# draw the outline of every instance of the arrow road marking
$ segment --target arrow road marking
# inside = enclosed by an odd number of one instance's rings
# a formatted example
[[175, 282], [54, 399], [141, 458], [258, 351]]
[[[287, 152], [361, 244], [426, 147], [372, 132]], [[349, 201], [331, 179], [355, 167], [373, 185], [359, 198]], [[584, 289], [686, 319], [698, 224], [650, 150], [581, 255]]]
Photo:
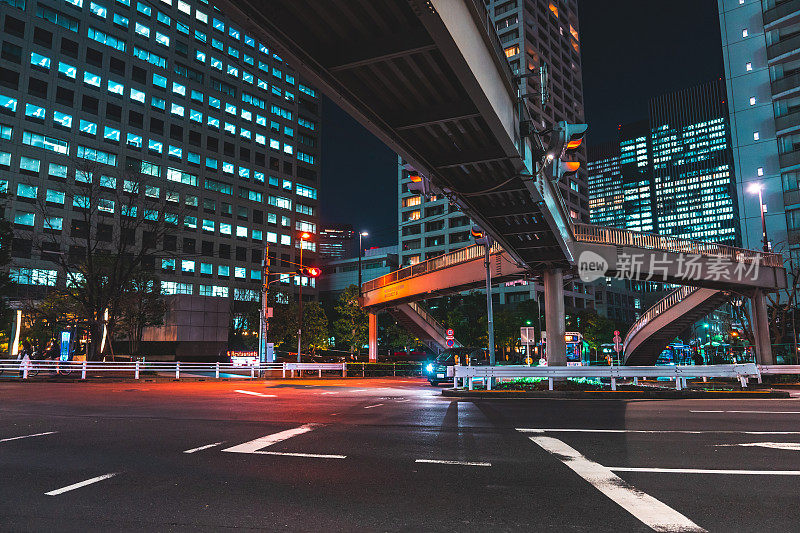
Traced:
[[268, 435], [222, 450], [223, 452], [244, 453], [252, 453], [257, 454], [262, 453], [267, 454], [258, 450], [288, 439], [311, 431], [317, 427], [317, 424], [307, 424], [302, 426], [295, 428]]

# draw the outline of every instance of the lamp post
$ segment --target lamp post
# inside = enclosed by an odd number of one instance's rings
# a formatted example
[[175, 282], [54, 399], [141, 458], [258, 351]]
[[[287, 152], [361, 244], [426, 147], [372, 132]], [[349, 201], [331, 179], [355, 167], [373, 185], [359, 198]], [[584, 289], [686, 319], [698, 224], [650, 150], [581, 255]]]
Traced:
[[367, 237], [370, 235], [365, 231], [361, 231], [359, 234], [359, 240], [358, 263], [358, 290], [359, 296], [361, 296], [362, 278], [362, 256], [363, 252], [362, 237]]
[[311, 237], [310, 233], [304, 232], [300, 235], [300, 253], [299, 257], [300, 271], [298, 279], [299, 279], [299, 294], [298, 317], [298, 339], [297, 358], [297, 362], [301, 363], [301, 341], [303, 317], [302, 312], [303, 308], [302, 289], [303, 285], [302, 280], [303, 275], [302, 271], [304, 267], [303, 264], [303, 241]]
[[754, 183], [749, 186], [748, 191], [753, 194], [758, 194], [759, 201], [759, 205], [762, 228], [763, 252], [769, 252], [769, 242], [767, 236], [767, 230], [765, 220], [763, 198], [762, 192], [764, 186], [760, 183]]

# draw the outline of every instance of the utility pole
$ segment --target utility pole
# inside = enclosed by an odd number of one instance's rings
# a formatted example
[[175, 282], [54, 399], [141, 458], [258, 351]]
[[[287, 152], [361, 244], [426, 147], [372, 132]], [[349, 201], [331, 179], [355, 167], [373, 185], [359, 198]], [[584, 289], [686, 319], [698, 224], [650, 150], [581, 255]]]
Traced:
[[303, 311], [303, 305], [302, 292], [303, 284], [302, 280], [303, 274], [303, 241], [310, 236], [308, 233], [302, 233], [300, 237], [300, 253], [299, 258], [300, 270], [298, 278], [299, 280], [299, 294], [298, 317], [298, 337], [297, 358], [297, 362], [301, 363], [301, 339], [302, 335]]
[[266, 363], [267, 352], [266, 347], [267, 343], [268, 323], [268, 288], [269, 266], [269, 257], [268, 259], [269, 244], [265, 238], [264, 254], [262, 260], [262, 273], [261, 304], [259, 335], [259, 363]]
[[362, 277], [362, 256], [363, 250], [362, 237], [367, 237], [369, 234], [365, 231], [359, 231], [359, 241], [358, 264], [358, 293], [361, 297]]
[[488, 338], [489, 346], [490, 366], [494, 366], [496, 361], [495, 356], [494, 328], [493, 325], [493, 307], [491, 287], [491, 275], [490, 250], [491, 248], [488, 242], [485, 245], [485, 256], [486, 282], [487, 304], [488, 326]]

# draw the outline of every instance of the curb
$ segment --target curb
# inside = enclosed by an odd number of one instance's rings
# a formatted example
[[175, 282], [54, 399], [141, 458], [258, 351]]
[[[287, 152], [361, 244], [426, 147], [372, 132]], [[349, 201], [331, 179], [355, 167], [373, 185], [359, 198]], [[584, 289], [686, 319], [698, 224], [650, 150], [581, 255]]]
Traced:
[[762, 399], [767, 398], [792, 398], [788, 391], [765, 390], [761, 391], [703, 391], [681, 390], [626, 391], [476, 391], [445, 389], [441, 392], [443, 397], [456, 398], [501, 399], [638, 399], [711, 399], [734, 398]]

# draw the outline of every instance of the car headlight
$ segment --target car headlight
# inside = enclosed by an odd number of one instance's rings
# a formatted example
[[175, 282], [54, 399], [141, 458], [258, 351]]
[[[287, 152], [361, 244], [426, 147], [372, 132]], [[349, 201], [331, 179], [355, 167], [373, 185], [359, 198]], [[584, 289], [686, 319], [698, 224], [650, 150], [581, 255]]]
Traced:
[[426, 371], [430, 373], [433, 372], [434, 367], [432, 363], [429, 363], [426, 367]]

